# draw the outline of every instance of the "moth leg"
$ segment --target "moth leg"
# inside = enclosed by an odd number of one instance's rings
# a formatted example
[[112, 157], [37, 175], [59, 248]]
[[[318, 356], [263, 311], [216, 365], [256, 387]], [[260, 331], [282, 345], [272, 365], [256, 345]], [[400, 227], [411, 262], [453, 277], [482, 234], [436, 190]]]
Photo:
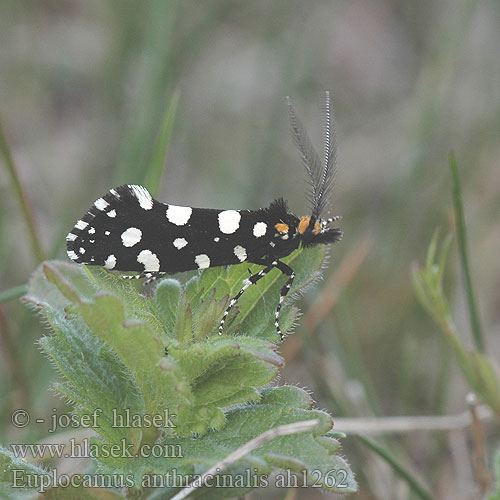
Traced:
[[163, 272], [149, 272], [145, 271], [135, 275], [121, 275], [121, 278], [126, 279], [140, 279], [147, 278], [143, 285], [146, 285], [158, 279], [168, 273]]
[[244, 280], [243, 288], [231, 299], [227, 308], [224, 313], [219, 326], [219, 335], [222, 335], [222, 333], [225, 321], [230, 311], [247, 288], [254, 284], [273, 269], [275, 265], [274, 261], [273, 264], [269, 265], [265, 268], [254, 274], [250, 273], [250, 277]]
[[343, 218], [340, 216], [332, 216], [334, 217], [327, 218], [327, 219], [323, 221], [323, 227], [327, 225], [328, 224], [339, 221]]
[[277, 261], [275, 267], [279, 269], [283, 273], [288, 276], [288, 279], [284, 286], [281, 288], [279, 302], [275, 314], [275, 324], [277, 331], [280, 336], [281, 340], [283, 340], [284, 336], [280, 329], [279, 324], [279, 315], [284, 301], [291, 288], [293, 281], [295, 277], [295, 273], [292, 268], [280, 261]]
[[159, 279], [167, 274], [166, 272], [156, 272], [154, 273], [148, 273], [152, 275], [148, 277], [148, 278], [144, 283], [143, 285], [147, 285]]

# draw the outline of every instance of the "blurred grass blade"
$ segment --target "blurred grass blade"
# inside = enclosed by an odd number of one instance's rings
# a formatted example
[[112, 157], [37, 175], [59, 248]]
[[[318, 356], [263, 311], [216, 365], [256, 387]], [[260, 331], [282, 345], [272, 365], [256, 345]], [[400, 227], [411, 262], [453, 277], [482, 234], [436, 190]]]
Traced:
[[451, 345], [463, 374], [474, 391], [500, 416], [500, 381], [493, 362], [485, 354], [478, 350], [470, 351], [464, 345], [461, 339], [451, 313], [448, 301], [443, 291], [443, 280], [447, 251], [449, 247], [450, 239], [446, 239], [441, 246], [440, 255], [436, 255], [438, 233], [435, 232], [428, 250], [425, 266], [421, 268], [413, 267], [412, 278], [414, 287], [417, 298], [439, 326], [446, 339]]
[[448, 250], [451, 242], [451, 237], [449, 234], [442, 244], [437, 264], [435, 261], [439, 234], [439, 230], [435, 230], [427, 252], [425, 267], [420, 268], [415, 264], [412, 270], [412, 279], [415, 292], [418, 299], [422, 305], [434, 319], [444, 332], [448, 332], [452, 319], [449, 305], [443, 290], [443, 284], [444, 272]]
[[25, 221], [27, 227], [29, 240], [30, 240], [33, 255], [37, 264], [42, 262], [46, 258], [41, 245], [36, 228], [32, 210], [18, 174], [5, 136], [3, 130], [2, 124], [0, 119], [0, 151], [2, 156], [12, 183], [14, 193], [18, 200], [21, 208], [22, 215]]
[[418, 480], [386, 449], [382, 447], [374, 441], [365, 436], [359, 435], [358, 438], [367, 446], [389, 464], [392, 468], [408, 485], [418, 498], [425, 500], [434, 500], [434, 498], [425, 488], [421, 486]]
[[157, 140], [154, 152], [144, 184], [153, 196], [157, 196], [160, 185], [162, 174], [166, 164], [166, 159], [170, 140], [175, 120], [176, 113], [180, 95], [180, 91], [175, 90], [165, 111], [160, 131]]
[[467, 248], [466, 227], [463, 209], [460, 179], [455, 156], [452, 151], [449, 155], [449, 167], [451, 172], [453, 200], [457, 229], [459, 251], [461, 264], [464, 275], [471, 326], [472, 332], [476, 347], [481, 352], [485, 351], [484, 339], [481, 327], [474, 294], [473, 289], [468, 256]]
[[0, 303], [6, 302], [10, 300], [16, 299], [26, 294], [27, 292], [27, 286], [26, 284], [15, 287], [0, 293]]
[[115, 177], [115, 184], [139, 184], [143, 183], [153, 148], [155, 135], [161, 116], [162, 105], [165, 101], [165, 95], [168, 91], [171, 60], [170, 50], [172, 29], [174, 24], [175, 12], [177, 4], [177, 0], [153, 0], [144, 3], [145, 23], [148, 27], [141, 47], [141, 62], [138, 69], [139, 79], [134, 97], [134, 102], [128, 110], [128, 122], [122, 135], [121, 151], [119, 152]]

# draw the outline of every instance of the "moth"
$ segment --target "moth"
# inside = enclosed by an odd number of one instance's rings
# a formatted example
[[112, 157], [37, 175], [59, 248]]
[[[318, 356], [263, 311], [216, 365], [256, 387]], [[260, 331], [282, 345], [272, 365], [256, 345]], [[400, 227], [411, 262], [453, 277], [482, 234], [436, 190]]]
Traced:
[[268, 207], [255, 210], [222, 210], [165, 204], [153, 198], [146, 188], [138, 185], [124, 185], [114, 188], [97, 200], [66, 237], [68, 258], [77, 263], [102, 266], [109, 270], [140, 273], [123, 278], [145, 279], [149, 282], [167, 274], [212, 267], [251, 263], [263, 266], [261, 270], [245, 279], [241, 290], [231, 299], [218, 327], [221, 335], [227, 316], [245, 290], [275, 268], [287, 276], [287, 280], [281, 289], [275, 316], [275, 325], [280, 338], [284, 337], [279, 325], [280, 310], [294, 280], [295, 271], [281, 260], [299, 247], [307, 248], [320, 244], [329, 244], [340, 240], [343, 234], [341, 229], [332, 225], [340, 217], [320, 218], [330, 201], [337, 168], [336, 132], [331, 117], [331, 95], [326, 91], [322, 110], [324, 125], [323, 140], [324, 152], [321, 160], [312, 144], [288, 97], [287, 103], [292, 135], [308, 175], [311, 210], [309, 215], [298, 217], [289, 211], [283, 197], [272, 201]]

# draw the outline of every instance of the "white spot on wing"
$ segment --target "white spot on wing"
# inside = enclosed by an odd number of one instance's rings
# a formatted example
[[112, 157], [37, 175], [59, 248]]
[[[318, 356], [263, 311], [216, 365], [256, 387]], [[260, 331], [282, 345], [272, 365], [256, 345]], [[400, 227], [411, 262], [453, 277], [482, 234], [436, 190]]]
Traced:
[[216, 237], [212, 240], [215, 242], [219, 242], [220, 240], [220, 238], [218, 237]]
[[153, 206], [153, 199], [151, 195], [145, 187], [137, 185], [127, 185], [131, 190], [133, 195], [137, 198], [140, 206], [145, 210], [151, 210]]
[[79, 219], [75, 225], [75, 228], [78, 229], [82, 230], [85, 229], [88, 225], [88, 223], [84, 221], [80, 220]]
[[108, 256], [104, 262], [104, 267], [110, 270], [114, 268], [116, 264], [117, 260], [115, 256], [115, 255], [112, 254]]
[[90, 227], [88, 231], [89, 234], [93, 234], [95, 233], [95, 229], [94, 227]]
[[240, 261], [241, 262], [245, 261], [247, 257], [247, 253], [245, 248], [239, 245], [238, 245], [234, 247], [233, 251], [236, 256]]
[[99, 199], [95, 201], [94, 205], [98, 210], [103, 211], [109, 206], [109, 203], [105, 200], [103, 198], [99, 198]]
[[114, 218], [115, 216], [116, 218], [116, 210], [112, 209], [114, 210], [112, 210], [108, 212], [107, 213], [108, 217]]
[[85, 249], [82, 247], [79, 248], [79, 253], [82, 254], [84, 254], [85, 253]]
[[231, 234], [235, 232], [239, 228], [240, 218], [241, 220], [241, 215], [238, 211], [234, 210], [227, 210], [219, 213], [218, 216], [219, 227], [222, 233], [227, 234]]
[[267, 230], [267, 224], [264, 222], [258, 222], [254, 225], [253, 230], [253, 235], [257, 238], [261, 237], [265, 235]]
[[106, 230], [105, 233], [106, 236], [110, 235], [110, 231]]
[[121, 238], [122, 240], [123, 246], [127, 247], [131, 247], [140, 242], [142, 237], [142, 231], [139, 229], [134, 227], [130, 227], [121, 234]]
[[195, 257], [195, 262], [201, 270], [209, 267], [210, 265], [210, 258], [205, 254], [200, 254]]
[[67, 253], [68, 257], [72, 260], [76, 260], [78, 259], [78, 255], [72, 250], [68, 250]]
[[180, 250], [188, 244], [187, 240], [184, 238], [176, 238], [173, 242], [173, 244], [176, 248]]
[[192, 207], [186, 207], [173, 205], [169, 205], [166, 211], [166, 216], [169, 221], [170, 222], [178, 226], [182, 226], [186, 224], [189, 220], [191, 216], [192, 212]]
[[159, 271], [160, 265], [159, 259], [156, 255], [149, 250], [142, 250], [137, 257], [138, 262], [144, 265], [145, 271], [155, 272]]
[[69, 233], [66, 237], [66, 241], [73, 241], [78, 237], [75, 234], [71, 233]]

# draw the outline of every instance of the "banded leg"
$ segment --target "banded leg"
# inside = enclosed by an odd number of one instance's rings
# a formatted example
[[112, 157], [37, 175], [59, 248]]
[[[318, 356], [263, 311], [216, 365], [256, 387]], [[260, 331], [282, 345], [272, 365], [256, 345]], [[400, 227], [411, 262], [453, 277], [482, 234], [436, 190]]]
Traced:
[[146, 285], [160, 278], [166, 274], [168, 273], [164, 272], [151, 271], [149, 272], [145, 271], [135, 275], [121, 275], [121, 278], [126, 279], [140, 279], [147, 278], [143, 285]]
[[[286, 283], [281, 289], [279, 302], [275, 314], [275, 324], [277, 331], [282, 341], [284, 337], [279, 327], [279, 316], [285, 297], [289, 292], [295, 277], [294, 271], [287, 265], [280, 261], [275, 260], [265, 268], [245, 280], [242, 288], [235, 297], [231, 299], [228, 307], [224, 313], [223, 317], [219, 326], [219, 335], [221, 335], [226, 318], [230, 311], [237, 301], [248, 287], [256, 282], [271, 271], [274, 268], [276, 268], [289, 277]], [[261, 264], [265, 265], [265, 261]]]
[[275, 314], [275, 324], [277, 331], [280, 336], [281, 340], [283, 340], [284, 336], [279, 326], [279, 315], [284, 301], [291, 288], [293, 281], [295, 277], [295, 273], [292, 268], [280, 261], [277, 261], [276, 267], [283, 273], [289, 277], [287, 281], [280, 291], [280, 296], [278, 305]]
[[339, 221], [343, 218], [340, 216], [334, 216], [329, 218], [328, 218], [325, 220], [323, 220], [322, 225], [324, 227], [328, 224], [338, 221]]
[[247, 288], [256, 283], [260, 279], [272, 270], [276, 265], [276, 261], [272, 261], [274, 262], [268, 266], [257, 273], [249, 275], [251, 276], [244, 280], [244, 284], [241, 290], [230, 301], [229, 305], [225, 311], [220, 323], [219, 328], [219, 335], [222, 335], [222, 333], [225, 321], [230, 311]]

